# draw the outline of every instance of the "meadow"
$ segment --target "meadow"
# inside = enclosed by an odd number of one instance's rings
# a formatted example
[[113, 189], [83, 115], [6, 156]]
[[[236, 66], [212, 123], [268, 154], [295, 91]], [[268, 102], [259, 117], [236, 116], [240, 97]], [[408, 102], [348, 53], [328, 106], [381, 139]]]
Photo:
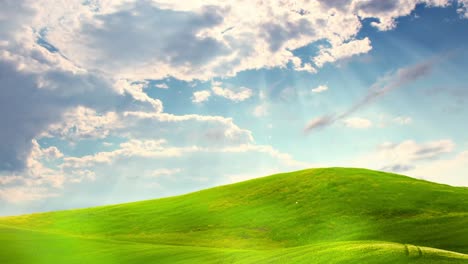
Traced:
[[400, 175], [363, 169], [345, 168], [321, 168], [279, 174], [173, 197], [107, 206], [6, 217], [0, 218], [0, 263], [468, 263], [468, 188], [437, 184]]

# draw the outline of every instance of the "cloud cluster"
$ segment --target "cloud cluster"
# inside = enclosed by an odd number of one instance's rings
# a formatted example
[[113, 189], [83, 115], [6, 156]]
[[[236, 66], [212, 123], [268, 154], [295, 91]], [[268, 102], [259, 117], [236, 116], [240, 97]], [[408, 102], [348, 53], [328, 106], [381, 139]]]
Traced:
[[320, 50], [318, 55], [313, 58], [314, 62], [317, 67], [322, 67], [326, 63], [330, 63], [334, 62], [338, 60], [349, 58], [355, 55], [364, 54], [369, 52], [372, 48], [370, 40], [367, 37], [363, 39], [352, 40], [329, 48], [325, 48]]
[[429, 160], [437, 158], [441, 155], [445, 153], [451, 153], [454, 149], [455, 145], [452, 141], [448, 139], [433, 141], [421, 144], [419, 144], [412, 140], [407, 140], [402, 142], [398, 144], [388, 142], [381, 145], [379, 149], [383, 154], [389, 157], [389, 160], [410, 162], [414, 161], [423, 160]]
[[223, 83], [214, 81], [212, 83], [211, 90], [206, 90], [196, 91], [193, 93], [192, 100], [193, 103], [200, 104], [207, 101], [212, 95], [215, 96], [221, 97], [234, 102], [241, 102], [246, 100], [252, 97], [253, 93], [252, 89], [245, 87], [224, 87]]
[[436, 182], [458, 186], [467, 186], [468, 180], [466, 176], [468, 172], [466, 165], [468, 161], [468, 150], [456, 151], [455, 144], [451, 139], [442, 139], [424, 142], [418, 142], [414, 140], [406, 140], [398, 143], [392, 142], [387, 142], [380, 145], [372, 152], [365, 155], [356, 157], [354, 160], [342, 165], [346, 166], [361, 167], [366, 166], [375, 169], [403, 174], [418, 178]]
[[80, 105], [101, 109], [112, 109], [115, 102], [123, 100], [113, 89], [111, 84], [95, 75], [87, 74], [75, 74], [58, 70], [45, 72], [40, 74], [18, 69], [18, 65], [13, 62], [0, 59], [0, 80], [2, 87], [0, 102], [0, 122], [3, 127], [0, 131], [0, 143], [2, 147], [0, 151], [0, 170], [19, 170], [25, 168], [25, 162], [32, 147], [31, 140], [40, 135], [52, 123], [62, 120], [64, 112]]
[[[37, 10], [32, 29], [44, 32], [42, 39], [54, 47], [76, 64], [88, 69], [97, 69], [124, 78], [136, 80], [147, 79], [158, 79], [168, 76], [186, 80], [199, 79], [205, 80], [218, 76], [231, 76], [243, 70], [276, 67], [285, 67], [289, 64], [297, 70], [314, 72], [325, 64], [356, 55], [369, 52], [372, 48], [370, 39], [366, 37], [359, 39], [355, 38], [362, 26], [362, 19], [371, 18], [376, 19], [372, 24], [380, 30], [394, 29], [398, 17], [409, 15], [419, 3], [429, 6], [447, 6], [450, 0], [400, 0], [389, 3], [375, 0], [329, 1], [249, 1], [245, 2], [212, 0], [204, 1], [177, 2], [164, 0], [126, 1], [71, 1], [65, 5], [53, 3], [49, 0], [42, 0], [30, 5]], [[329, 44], [320, 47], [318, 54], [310, 54], [309, 59], [299, 58], [292, 51], [323, 39]], [[55, 6], [53, 15], [47, 14], [45, 6]]]
[[[406, 140], [398, 143], [386, 142], [378, 146], [375, 151], [366, 155], [358, 157], [353, 165], [354, 166], [370, 166], [375, 169], [412, 175], [410, 172], [438, 161], [441, 160], [448, 155], [454, 152], [455, 148], [455, 143], [449, 139], [442, 139], [422, 143], [412, 140]], [[437, 180], [439, 181], [443, 181], [443, 177]]]

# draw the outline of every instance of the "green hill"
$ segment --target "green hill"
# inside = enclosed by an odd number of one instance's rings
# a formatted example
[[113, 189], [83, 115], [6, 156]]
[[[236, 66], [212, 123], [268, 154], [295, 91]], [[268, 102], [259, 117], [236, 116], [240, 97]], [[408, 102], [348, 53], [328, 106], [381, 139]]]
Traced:
[[419, 180], [399, 175], [362, 169], [328, 168], [285, 173], [169, 198], [108, 206], [0, 218], [0, 263], [468, 263], [468, 188], [453, 187]]

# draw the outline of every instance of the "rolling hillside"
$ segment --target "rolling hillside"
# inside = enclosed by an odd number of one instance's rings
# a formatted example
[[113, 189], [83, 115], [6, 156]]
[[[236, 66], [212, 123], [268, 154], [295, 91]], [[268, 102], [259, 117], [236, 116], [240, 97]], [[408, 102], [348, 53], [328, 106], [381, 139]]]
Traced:
[[285, 173], [169, 198], [108, 206], [0, 218], [0, 263], [468, 263], [468, 188], [453, 187], [419, 180], [399, 175], [361, 169], [327, 168]]

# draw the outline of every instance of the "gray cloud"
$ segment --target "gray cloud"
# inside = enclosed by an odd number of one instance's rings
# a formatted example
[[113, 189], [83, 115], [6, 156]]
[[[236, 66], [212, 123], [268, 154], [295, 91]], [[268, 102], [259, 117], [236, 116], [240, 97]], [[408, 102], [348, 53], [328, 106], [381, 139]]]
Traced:
[[431, 160], [439, 158], [441, 155], [452, 152], [455, 146], [455, 144], [450, 140], [442, 140], [430, 142], [423, 144], [418, 144], [413, 141], [409, 140], [403, 142], [399, 144], [385, 144], [380, 146], [380, 150], [395, 153], [397, 153], [400, 158], [406, 156], [408, 161], [412, 161]]
[[1, 4], [0, 15], [0, 40], [9, 40], [12, 36], [22, 25], [27, 23], [31, 18], [35, 11], [28, 7], [24, 1], [20, 0], [2, 0]]
[[96, 17], [99, 22], [99, 26], [94, 23], [87, 23], [82, 26], [82, 32], [88, 41], [87, 46], [95, 50], [95, 57], [91, 58], [98, 66], [106, 67], [121, 68], [127, 67], [129, 63], [141, 66], [150, 59], [175, 66], [188, 65], [195, 66], [204, 64], [216, 57], [228, 53], [228, 49], [224, 44], [213, 38], [196, 36], [201, 30], [218, 25], [224, 21], [220, 8], [211, 6], [204, 7], [200, 13], [177, 11], [166, 9], [159, 9], [149, 1], [138, 1], [131, 5], [125, 6], [118, 12], [102, 15]]
[[379, 170], [393, 172], [398, 173], [402, 173], [408, 171], [409, 171], [415, 168], [414, 166], [405, 164], [395, 164], [387, 166], [386, 166], [379, 169]]
[[262, 29], [266, 39], [269, 44], [270, 51], [274, 52], [282, 48], [284, 43], [290, 39], [294, 39], [302, 35], [307, 35], [311, 36], [314, 35], [314, 31], [311, 27], [309, 22], [305, 19], [300, 19], [297, 23], [293, 23], [289, 22], [284, 26], [277, 24], [271, 23], [263, 25]]
[[399, 69], [395, 74], [385, 79], [389, 79], [386, 84], [382, 86], [383, 85], [379, 82], [373, 85], [365, 97], [361, 100], [356, 103], [347, 111], [340, 115], [338, 119], [344, 118], [350, 115], [364, 107], [372, 103], [379, 98], [384, 96], [392, 91], [417, 80], [429, 74], [435, 62], [434, 60], [428, 60], [419, 64]]
[[366, 12], [373, 13], [380, 13], [389, 12], [397, 8], [399, 3], [397, 2], [399, 1], [392, 0], [388, 1], [378, 0], [369, 0], [371, 1], [362, 2], [358, 4], [358, 8]]
[[336, 118], [331, 118], [330, 115], [325, 116], [314, 119], [306, 126], [305, 131], [310, 132], [317, 128], [322, 128], [330, 125], [337, 121], [341, 120], [347, 117], [365, 107], [371, 104], [375, 101], [393, 91], [394, 90], [402, 87], [429, 75], [436, 62], [438, 62], [440, 58], [427, 60], [421, 63], [400, 69], [395, 73], [389, 76], [386, 76], [383, 80], [379, 81], [372, 85], [367, 94], [360, 100], [355, 103], [346, 111], [336, 116]]
[[342, 9], [346, 9], [352, 1], [353, 0], [318, 0], [321, 4], [329, 8], [333, 7], [335, 8]]
[[423, 148], [422, 148], [414, 153], [417, 159], [423, 160], [424, 159], [431, 159], [436, 157], [443, 153], [446, 153], [446, 146], [428, 146]]
[[314, 130], [326, 127], [332, 124], [336, 121], [336, 117], [333, 115], [327, 115], [325, 116], [319, 117], [312, 120], [307, 124], [304, 130], [305, 133], [308, 133]]
[[113, 105], [118, 105], [117, 101], [126, 99], [114, 92], [111, 85], [97, 76], [87, 74], [81, 75], [58, 71], [47, 72], [43, 74], [30, 73], [19, 71], [14, 63], [0, 60], [0, 81], [1, 85], [0, 108], [0, 122], [2, 126], [0, 133], [0, 171], [14, 171], [23, 169], [32, 146], [31, 140], [47, 128], [49, 124], [60, 121], [63, 112], [72, 107], [83, 105], [95, 108], [99, 111], [103, 111]]
[[446, 139], [441, 140], [422, 143], [418, 143], [412, 140], [407, 140], [398, 144], [394, 143], [385, 143], [379, 146], [379, 153], [375, 155], [384, 157], [388, 164], [380, 168], [381, 170], [395, 172], [404, 172], [416, 169], [419, 162], [433, 162], [439, 159], [448, 153], [453, 152], [455, 145], [452, 140]]

